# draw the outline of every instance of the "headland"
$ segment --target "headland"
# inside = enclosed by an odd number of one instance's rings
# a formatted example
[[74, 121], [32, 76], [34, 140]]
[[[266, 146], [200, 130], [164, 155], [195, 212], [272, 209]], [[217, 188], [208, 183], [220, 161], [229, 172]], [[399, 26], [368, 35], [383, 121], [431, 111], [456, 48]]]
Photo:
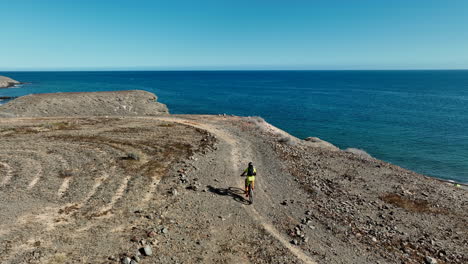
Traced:
[[0, 76], [0, 88], [8, 88], [19, 84], [21, 83], [8, 77], [2, 76]]

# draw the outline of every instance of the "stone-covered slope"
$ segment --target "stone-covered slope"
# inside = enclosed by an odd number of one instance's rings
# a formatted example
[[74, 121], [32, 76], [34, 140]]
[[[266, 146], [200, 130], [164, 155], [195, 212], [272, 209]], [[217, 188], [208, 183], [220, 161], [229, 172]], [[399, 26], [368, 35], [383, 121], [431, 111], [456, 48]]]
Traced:
[[168, 114], [167, 106], [157, 102], [157, 96], [149, 92], [138, 90], [124, 91], [76, 93], [34, 94], [20, 97], [4, 105], [0, 106], [0, 117], [46, 117], [69, 116], [152, 116]]

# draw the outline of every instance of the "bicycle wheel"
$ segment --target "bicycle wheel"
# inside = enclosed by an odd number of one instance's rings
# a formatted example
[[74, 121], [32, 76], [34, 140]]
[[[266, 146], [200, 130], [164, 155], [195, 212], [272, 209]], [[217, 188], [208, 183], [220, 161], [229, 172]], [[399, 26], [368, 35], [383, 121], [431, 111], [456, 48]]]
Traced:
[[248, 189], [249, 195], [249, 200], [250, 204], [253, 204], [253, 192], [252, 185], [250, 184]]

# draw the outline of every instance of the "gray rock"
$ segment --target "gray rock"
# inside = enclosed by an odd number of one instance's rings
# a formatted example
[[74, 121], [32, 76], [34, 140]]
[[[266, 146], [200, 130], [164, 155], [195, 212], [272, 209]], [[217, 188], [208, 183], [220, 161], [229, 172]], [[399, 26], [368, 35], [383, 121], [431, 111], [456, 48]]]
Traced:
[[198, 191], [199, 190], [199, 186], [195, 184], [193, 185], [191, 185], [187, 187], [187, 189], [195, 191]]
[[145, 256], [150, 256], [152, 255], [152, 251], [151, 247], [147, 246], [146, 246], [142, 248], [142, 251]]
[[168, 229], [164, 227], [164, 228], [161, 229], [161, 233], [166, 234], [168, 233]]
[[131, 263], [131, 259], [128, 257], [126, 257], [122, 259], [121, 263], [124, 264], [130, 264]]
[[137, 264], [138, 262], [134, 260], [131, 260], [130, 264]]
[[425, 260], [425, 263], [430, 264], [436, 264], [438, 263], [436, 259], [429, 256], [426, 256], [424, 260]]

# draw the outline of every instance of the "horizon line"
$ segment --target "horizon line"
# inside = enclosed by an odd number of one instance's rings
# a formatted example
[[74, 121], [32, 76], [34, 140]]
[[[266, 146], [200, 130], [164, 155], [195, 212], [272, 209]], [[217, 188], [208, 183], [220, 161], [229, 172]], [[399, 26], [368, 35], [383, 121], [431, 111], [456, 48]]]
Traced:
[[286, 68], [282, 69], [281, 68], [275, 69], [266, 69], [259, 68], [241, 69], [236, 68], [230, 69], [229, 68], [223, 69], [216, 69], [212, 68], [200, 69], [181, 68], [167, 69], [143, 69], [121, 68], [56, 68], [49, 68], [45, 69], [0, 69], [0, 72], [129, 72], [133, 71], [137, 72], [168, 71], [195, 71], [200, 71], [198, 72], [207, 71], [464, 71], [468, 70], [468, 68], [373, 68], [351, 69], [347, 68], [327, 69], [290, 69]]

